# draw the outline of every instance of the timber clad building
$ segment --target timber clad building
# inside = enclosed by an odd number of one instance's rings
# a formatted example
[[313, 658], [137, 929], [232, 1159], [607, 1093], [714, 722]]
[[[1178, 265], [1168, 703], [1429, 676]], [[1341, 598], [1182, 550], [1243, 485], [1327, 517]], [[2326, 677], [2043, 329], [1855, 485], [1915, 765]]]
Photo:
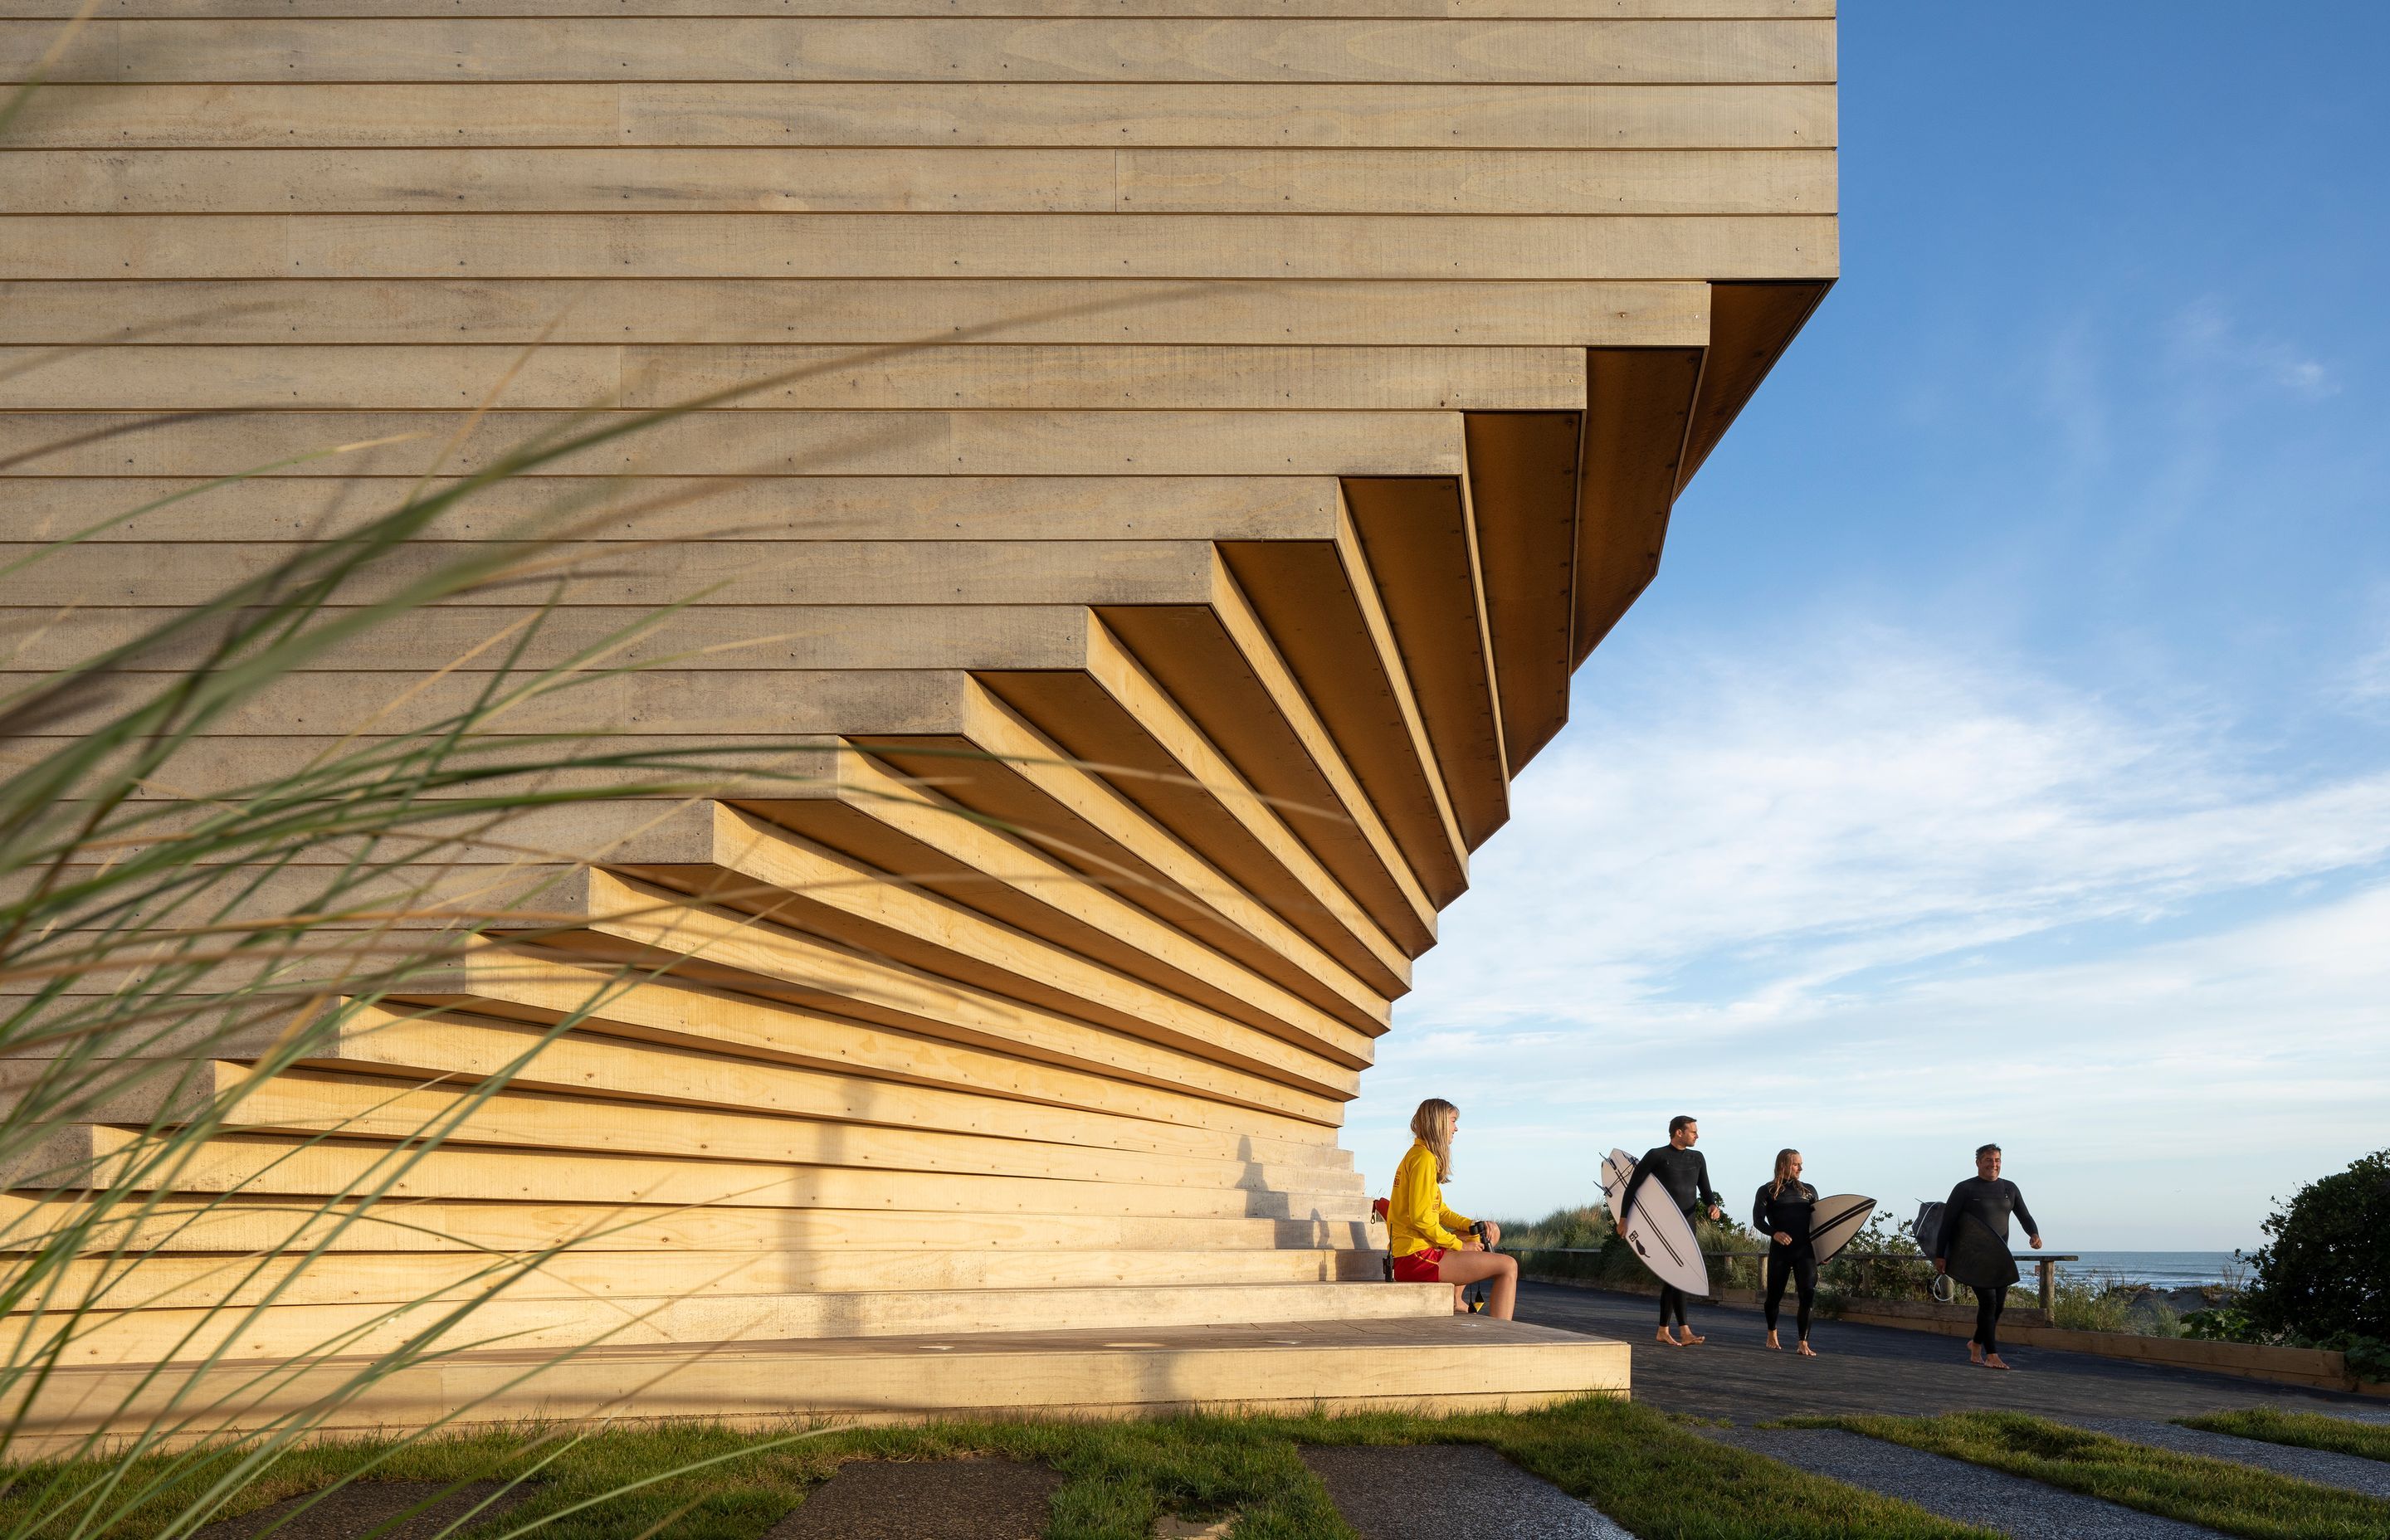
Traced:
[[[601, 1229], [474, 1319], [510, 1347], [396, 1376], [352, 1421], [609, 1411], [638, 1415], [1510, 1402], [1625, 1385], [1624, 1345], [1450, 1315], [1448, 1289], [1381, 1283], [1365, 1187], [1337, 1127], [1474, 851], [1507, 821], [1510, 781], [1566, 721], [1571, 675], [1654, 576], [1672, 506], [1835, 276], [1835, 25], [1831, 0], [100, 0], [0, 149], [0, 539], [49, 539], [193, 483], [341, 443], [414, 436], [168, 506], [5, 581], [17, 671], [56, 666], [249, 573], [342, 508], [393, 507], [427, 468], [469, 469], [588, 405], [662, 406], [772, 375], [780, 382], [495, 488], [440, 528], [456, 542], [558, 495], [624, 486], [621, 558], [572, 583], [550, 633], [559, 649], [695, 594], [648, 650], [677, 659], [601, 687], [610, 725], [669, 740], [805, 738], [820, 779], [757, 800], [584, 809], [572, 838], [598, 863], [557, 891], [586, 925], [538, 946], [482, 954], [413, 1010], [392, 1009], [257, 1093], [186, 1187], [263, 1199], [152, 1259], [156, 1299], [79, 1344], [48, 1424], [70, 1431], [192, 1331], [223, 1256], [283, 1243], [273, 1212], [349, 1191], [376, 1151], [587, 997], [607, 959], [685, 959], [566, 1035], [406, 1179], [415, 1231], [360, 1230], [221, 1345], [236, 1364], [290, 1355], [352, 1328], [364, 1354], [415, 1328], [373, 1318], [515, 1250]], [[336, 738], [508, 623], [489, 601], [422, 611], [201, 746], [225, 776]], [[74, 0], [0, 0], [0, 73], [31, 79]], [[520, 1358], [606, 1334], [609, 1345], [510, 1391]], [[103, 1157], [139, 1122], [83, 1131]]]

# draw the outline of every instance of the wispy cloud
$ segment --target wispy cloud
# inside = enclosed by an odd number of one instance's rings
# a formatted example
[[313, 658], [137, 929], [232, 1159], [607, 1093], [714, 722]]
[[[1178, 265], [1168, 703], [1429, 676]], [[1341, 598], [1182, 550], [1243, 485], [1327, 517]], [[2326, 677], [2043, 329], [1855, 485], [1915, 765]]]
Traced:
[[2170, 333], [2171, 352], [2177, 365], [2224, 370], [2247, 383], [2308, 399], [2318, 399], [2336, 393], [2342, 386], [2334, 370], [2313, 353], [2279, 337], [2255, 332], [2236, 322], [2221, 301], [2210, 296], [2191, 303], [2177, 315]]
[[1952, 1123], [1992, 1097], [2011, 1131], [2039, 1138], [2044, 1169], [2087, 1203], [2124, 1159], [2232, 1137], [2281, 1153], [2235, 1173], [2238, 1238], [2251, 1238], [2267, 1193], [2322, 1142], [2358, 1140], [2390, 1072], [2390, 772], [2320, 780], [2260, 769], [2217, 722], [2087, 697], [2013, 664], [1960, 654], [1915, 634], [1846, 626], [1789, 639], [1763, 655], [1628, 657], [1580, 685], [1580, 722], [1521, 780], [1515, 823], [1488, 846], [1374, 1073], [1360, 1124], [1371, 1130], [1436, 1086], [1463, 1085], [1503, 1110], [1472, 1126], [1484, 1165], [1552, 1200], [1586, 1195], [1584, 1141], [1619, 1140], [1698, 1094], [1721, 1151], [1760, 1163], [1774, 1141], [1820, 1143], [1885, 1183], [1953, 1139]]
[[2098, 920], [2152, 920], [2197, 897], [2367, 865], [2390, 855], [2390, 773], [2314, 785], [2291, 784], [2244, 767], [2202, 726], [2140, 721], [2108, 703], [1943, 651], [1916, 635], [1857, 629], [1800, 638], [1763, 667], [1694, 657], [1638, 672], [1631, 696], [1606, 702], [1521, 781], [1517, 823], [1482, 854], [1475, 892], [1452, 917], [1453, 956], [1435, 958], [1414, 1012], [1440, 1025], [1562, 1020], [1618, 1026], [1622, 1010], [1671, 1033], [1818, 1010], [1850, 980]]

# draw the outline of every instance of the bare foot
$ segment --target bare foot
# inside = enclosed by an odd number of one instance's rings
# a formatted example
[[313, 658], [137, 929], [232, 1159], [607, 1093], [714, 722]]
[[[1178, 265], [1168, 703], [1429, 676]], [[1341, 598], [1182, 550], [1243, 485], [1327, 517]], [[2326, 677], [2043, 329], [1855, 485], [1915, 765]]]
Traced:
[[1984, 1354], [1979, 1344], [1971, 1341], [1969, 1345], [1970, 1358], [1971, 1364], [1980, 1367], [1984, 1362]]
[[1679, 1328], [1682, 1334], [1679, 1345], [1696, 1345], [1706, 1341], [1705, 1336], [1694, 1334], [1688, 1327]]
[[1781, 1351], [1777, 1330], [1770, 1330], [1767, 1333], [1766, 1345], [1769, 1350]]
[[1660, 1343], [1673, 1347], [1679, 1345], [1669, 1330], [1664, 1328], [1658, 1333], [1657, 1340]]
[[1813, 1357], [1818, 1356], [1807, 1342], [1804, 1341], [1798, 1344], [1797, 1352], [1799, 1356]]
[[1993, 1369], [2007, 1371], [2011, 1370], [2012, 1367], [2008, 1365], [1996, 1353], [1987, 1355], [1981, 1360], [1983, 1367]]

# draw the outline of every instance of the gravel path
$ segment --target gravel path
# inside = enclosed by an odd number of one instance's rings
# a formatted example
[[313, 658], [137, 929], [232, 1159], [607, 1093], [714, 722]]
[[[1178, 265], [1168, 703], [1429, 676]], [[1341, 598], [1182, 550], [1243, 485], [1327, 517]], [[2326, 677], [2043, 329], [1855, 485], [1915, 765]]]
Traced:
[[2356, 1456], [2288, 1445], [2139, 1419], [2066, 1418], [2062, 1421], [2138, 1444], [2189, 1455], [2205, 1456], [2390, 1500], [2390, 1463]]
[[1811, 1472], [1910, 1502], [1946, 1518], [2037, 1540], [2185, 1540], [2214, 1535], [2214, 1532], [1949, 1458], [1836, 1430], [1710, 1430], [1712, 1437]]
[[1458, 1533], [1478, 1540], [1634, 1540], [1629, 1533], [1588, 1505], [1514, 1466], [1493, 1450], [1474, 1445], [1424, 1445], [1420, 1446], [1305, 1446], [1301, 1457], [1322, 1480], [1343, 1517], [1366, 1540], [1446, 1540]]

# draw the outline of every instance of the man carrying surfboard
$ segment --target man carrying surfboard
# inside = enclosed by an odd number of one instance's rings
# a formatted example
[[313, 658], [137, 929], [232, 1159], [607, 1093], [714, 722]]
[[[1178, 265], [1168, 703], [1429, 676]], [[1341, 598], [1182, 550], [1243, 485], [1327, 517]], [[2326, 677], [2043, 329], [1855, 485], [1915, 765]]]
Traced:
[[[1721, 1217], [1720, 1198], [1711, 1185], [1704, 1157], [1693, 1149], [1700, 1134], [1696, 1118], [1684, 1114], [1670, 1120], [1668, 1144], [1648, 1150], [1636, 1166], [1618, 1212], [1631, 1213], [1638, 1191], [1647, 1180], [1656, 1178], [1690, 1222], [1699, 1205], [1705, 1205], [1711, 1221]], [[1685, 1317], [1685, 1291], [1663, 1279], [1661, 1284], [1659, 1341], [1673, 1346], [1696, 1345], [1706, 1339], [1692, 1332]], [[1670, 1334], [1672, 1315], [1679, 1335]]]
[[1971, 1362], [1983, 1367], [2009, 1370], [1998, 1353], [1997, 1327], [2004, 1309], [2009, 1287], [2018, 1282], [2019, 1274], [2008, 1247], [2011, 1213], [2023, 1223], [2033, 1249], [2042, 1248], [2039, 1231], [2016, 1186], [2001, 1177], [2002, 1151], [1997, 1144], [1987, 1144], [1975, 1150], [1976, 1176], [1959, 1182], [1950, 1194], [1933, 1250], [1935, 1270], [1973, 1290], [1977, 1299], [1977, 1322], [1970, 1344]]

